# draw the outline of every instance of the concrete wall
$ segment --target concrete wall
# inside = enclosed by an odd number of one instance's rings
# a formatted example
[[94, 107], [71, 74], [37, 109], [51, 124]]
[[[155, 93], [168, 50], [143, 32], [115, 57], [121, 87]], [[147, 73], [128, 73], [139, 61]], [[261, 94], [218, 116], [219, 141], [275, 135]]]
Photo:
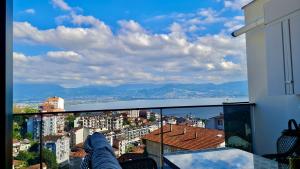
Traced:
[[[269, 96], [267, 84], [267, 63], [265, 47], [265, 40], [264, 25], [263, 25], [252, 30], [246, 34], [248, 74], [249, 92], [249, 98], [251, 102], [256, 103], [253, 114], [253, 131], [254, 129], [253, 138], [254, 152], [258, 154], [272, 153], [276, 153], [276, 140], [280, 135], [282, 130], [287, 128], [287, 124], [288, 120], [294, 118], [300, 123], [300, 96], [294, 95]], [[270, 0], [256, 0], [256, 1], [244, 8], [245, 12], [246, 23], [249, 23], [257, 18], [264, 16], [263, 8], [263, 4]]]

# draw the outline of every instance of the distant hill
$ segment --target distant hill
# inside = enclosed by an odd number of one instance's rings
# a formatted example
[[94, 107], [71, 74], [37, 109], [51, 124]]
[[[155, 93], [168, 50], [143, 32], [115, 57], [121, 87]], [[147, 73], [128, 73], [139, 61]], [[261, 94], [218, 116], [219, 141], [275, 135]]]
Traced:
[[213, 97], [244, 97], [248, 95], [248, 90], [247, 81], [238, 81], [236, 82], [231, 82], [220, 84], [214, 84], [210, 83], [204, 84], [130, 84], [115, 86], [87, 86], [75, 88], [65, 88], [58, 85], [44, 84], [16, 84], [13, 86], [14, 90], [14, 102], [39, 102], [45, 100], [45, 98], [53, 96], [59, 96], [69, 100], [123, 100], [146, 99], [171, 99], [190, 98]]

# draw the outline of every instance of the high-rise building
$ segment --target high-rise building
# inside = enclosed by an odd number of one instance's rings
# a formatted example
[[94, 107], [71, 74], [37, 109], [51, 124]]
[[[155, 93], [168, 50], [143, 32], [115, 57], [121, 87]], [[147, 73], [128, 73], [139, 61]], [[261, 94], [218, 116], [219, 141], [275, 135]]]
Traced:
[[61, 97], [54, 96], [49, 98], [39, 106], [39, 111], [42, 112], [58, 112], [65, 111], [64, 106], [64, 99], [60, 98]]
[[43, 142], [44, 140], [44, 144], [45, 148], [46, 148], [52, 151], [56, 156], [57, 163], [61, 165], [65, 165], [69, 163], [70, 147], [70, 138], [66, 136], [45, 136]]
[[[42, 134], [43, 136], [54, 135], [62, 135], [66, 132], [64, 132], [65, 122], [64, 116], [60, 115], [61, 116], [45, 115], [43, 116], [42, 129]], [[32, 134], [34, 139], [36, 140], [39, 139], [40, 131], [40, 127], [41, 121], [40, 117], [34, 116], [30, 117], [29, 117], [27, 121], [27, 132]]]

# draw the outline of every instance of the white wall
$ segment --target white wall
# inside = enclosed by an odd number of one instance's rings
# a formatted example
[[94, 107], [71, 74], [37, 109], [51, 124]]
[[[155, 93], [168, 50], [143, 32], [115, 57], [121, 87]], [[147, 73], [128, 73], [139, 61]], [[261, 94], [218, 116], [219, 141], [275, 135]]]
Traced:
[[[283, 129], [287, 128], [287, 124], [288, 120], [294, 118], [300, 123], [300, 96], [292, 95], [273, 96], [269, 96], [267, 92], [267, 69], [265, 45], [265, 39], [264, 26], [260, 26], [252, 30], [246, 34], [248, 72], [249, 94], [250, 101], [256, 104], [253, 114], [253, 129], [254, 131], [253, 136], [254, 152], [258, 154], [272, 153], [276, 153], [276, 141]], [[245, 8], [246, 23], [248, 23], [263, 15], [263, 11], [262, 4], [269, 0], [258, 0]]]

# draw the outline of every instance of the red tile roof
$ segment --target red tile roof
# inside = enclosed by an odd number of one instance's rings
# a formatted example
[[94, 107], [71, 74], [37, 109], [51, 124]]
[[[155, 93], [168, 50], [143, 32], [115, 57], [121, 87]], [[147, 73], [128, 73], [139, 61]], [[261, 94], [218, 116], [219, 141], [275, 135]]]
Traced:
[[49, 141], [55, 141], [62, 138], [64, 136], [60, 135], [48, 135], [43, 137], [43, 141], [46, 141], [44, 142]]
[[83, 148], [84, 147], [84, 143], [79, 143], [74, 146], [78, 148]]
[[74, 152], [70, 152], [70, 157], [78, 158], [82, 158], [86, 156], [86, 153], [84, 149], [80, 148], [78, 148], [78, 150]]
[[[187, 150], [195, 150], [211, 148], [215, 148], [219, 146], [220, 144], [224, 142], [224, 132], [220, 130], [202, 128], [198, 127], [187, 126], [179, 125], [172, 125], [172, 131], [169, 129], [171, 129], [170, 125], [165, 125], [163, 128], [163, 141], [165, 145], [168, 145], [177, 148]], [[160, 141], [160, 132], [160, 128], [146, 135], [141, 139], [146, 140], [147, 140], [159, 143]], [[185, 133], [183, 132], [186, 131]]]
[[[40, 164], [34, 164], [36, 165], [32, 165], [27, 168], [28, 169], [40, 169]], [[48, 168], [47, 167], [45, 163], [42, 163], [42, 167], [44, 168]]]

